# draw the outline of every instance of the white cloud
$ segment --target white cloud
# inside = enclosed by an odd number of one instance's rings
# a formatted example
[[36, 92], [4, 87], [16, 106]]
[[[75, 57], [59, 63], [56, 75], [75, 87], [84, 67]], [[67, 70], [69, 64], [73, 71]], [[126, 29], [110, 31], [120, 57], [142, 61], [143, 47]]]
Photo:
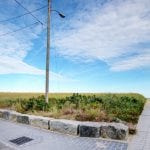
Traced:
[[149, 48], [147, 54], [145, 51], [145, 53], [130, 57], [126, 59], [121, 60], [117, 62], [113, 62], [113, 64], [111, 64], [111, 70], [116, 71], [126, 70], [130, 70], [136, 68], [145, 67], [149, 67], [150, 65], [150, 50]]
[[[58, 32], [56, 36], [54, 34], [53, 42], [52, 42], [60, 54], [70, 59], [80, 59], [85, 61], [92, 60], [101, 60], [105, 62], [109, 65], [112, 70], [117, 71], [122, 70], [120, 71], [133, 69], [146, 66], [150, 66], [150, 49], [144, 52], [141, 45], [144, 43], [149, 43], [149, 48], [150, 46], [150, 0], [130, 0], [122, 1], [113, 0], [106, 3], [101, 7], [91, 7], [91, 11], [87, 10], [88, 11], [81, 11], [79, 15], [87, 17], [87, 21], [83, 20], [77, 21], [78, 16], [70, 21], [72, 25], [68, 25], [69, 26], [73, 26], [73, 29], [67, 29], [67, 24], [66, 23], [66, 28], [64, 31]], [[134, 53], [138, 53], [139, 54], [132, 57]]]
[[[33, 40], [38, 39], [41, 32], [41, 26], [37, 24], [31, 29], [30, 27], [21, 31], [10, 34], [6, 34], [5, 36], [0, 36], [0, 74], [21, 74], [35, 74], [35, 75], [39, 74], [39, 75], [43, 74], [43, 70], [37, 68], [28, 64], [24, 61], [29, 51], [31, 51], [33, 47]], [[35, 20], [29, 15], [28, 15], [12, 21], [2, 22], [0, 24], [0, 35], [19, 29], [35, 22]], [[9, 0], [10, 1], [8, 1], [4, 3], [0, 3], [1, 8], [1, 14], [0, 16], [1, 20], [4, 20], [11, 17], [25, 13], [25, 10], [19, 6], [13, 0], [13, 2]], [[38, 7], [34, 3], [29, 5], [31, 10], [32, 10]], [[16, 10], [17, 8], [17, 12], [16, 14]], [[25, 5], [24, 2], [23, 5]]]
[[[43, 71], [39, 69], [29, 65], [24, 62], [24, 58], [26, 57], [28, 53], [32, 48], [33, 45], [31, 41], [39, 36], [34, 34], [30, 31], [31, 32], [26, 32], [28, 30], [24, 30], [26, 31], [24, 32], [15, 33], [15, 35], [11, 34], [9, 34], [5, 36], [1, 36], [0, 41], [1, 39], [0, 46], [0, 74], [16, 73], [35, 74], [42, 74]], [[1, 30], [0, 31], [0, 35], [11, 31], [12, 29], [17, 28], [17, 26], [13, 24], [10, 24], [6, 25], [0, 25]]]
[[0, 74], [13, 74], [11, 73], [16, 74], [20, 73], [23, 74], [28, 74], [43, 75], [44, 73], [44, 71], [36, 68], [25, 63], [21, 60], [16, 59], [9, 57], [1, 57], [0, 60]]
[[[18, 32], [12, 33], [13, 34], [8, 34], [4, 36], [0, 36], [0, 74], [19, 74], [40, 75], [45, 75], [45, 70], [39, 69], [31, 65], [27, 64], [24, 60], [27, 56], [30, 51], [32, 50], [34, 42], [32, 41], [38, 39], [40, 34], [43, 32], [42, 27], [40, 24], [36, 24], [36, 25]], [[20, 22], [15, 22], [18, 20], [16, 20], [12, 23], [13, 22], [8, 22], [0, 23], [0, 35], [7, 33], [33, 23], [37, 21], [31, 16], [26, 16], [23, 18], [19, 18], [19, 20], [22, 19]], [[7, 3], [6, 4], [5, 9], [1, 10], [4, 13], [1, 13], [1, 20], [8, 18], [11, 18], [12, 16], [16, 16], [16, 8], [17, 10], [17, 14], [23, 14], [24, 12], [21, 8], [16, 5], [16, 3], [12, 3], [10, 0], [10, 3]], [[44, 5], [44, 4], [33, 2], [31, 5], [29, 0], [22, 4], [31, 10], [33, 10], [39, 8]], [[54, 81], [56, 80], [61, 81], [66, 80], [66, 76], [65, 78], [64, 76], [50, 71], [50, 80]], [[41, 17], [40, 20], [44, 18], [44, 14], [39, 13], [41, 12], [37, 12], [33, 14]], [[5, 3], [0, 3], [0, 7], [5, 5]], [[9, 9], [9, 13], [7, 13], [8, 11]], [[45, 45], [41, 46], [44, 47], [44, 46]]]

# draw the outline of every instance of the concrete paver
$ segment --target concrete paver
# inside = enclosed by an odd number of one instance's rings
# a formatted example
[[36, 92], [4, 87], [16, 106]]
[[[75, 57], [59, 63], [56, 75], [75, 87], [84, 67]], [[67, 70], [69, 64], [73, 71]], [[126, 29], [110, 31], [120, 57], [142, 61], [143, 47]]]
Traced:
[[[63, 150], [127, 150], [128, 143], [124, 142], [116, 141], [100, 139], [92, 138], [86, 138], [74, 136], [66, 135], [61, 134], [52, 132], [45, 130], [43, 130], [26, 125], [13, 123], [0, 119], [0, 141], [7, 145], [7, 146], [11, 148], [7, 150], [12, 150], [11, 147], [15, 150]], [[22, 136], [26, 136], [30, 138], [35, 139], [34, 140], [22, 145], [18, 146], [8, 141], [10, 140], [21, 137]], [[2, 146], [0, 145], [0, 150], [6, 150], [1, 148], [2, 147], [3, 148], [3, 144]]]
[[0, 142], [0, 150], [13, 150], [13, 149]]
[[145, 106], [143, 111], [139, 119], [137, 127], [137, 133], [133, 138], [131, 142], [129, 144], [128, 150], [150, 150], [150, 101], [148, 101]]

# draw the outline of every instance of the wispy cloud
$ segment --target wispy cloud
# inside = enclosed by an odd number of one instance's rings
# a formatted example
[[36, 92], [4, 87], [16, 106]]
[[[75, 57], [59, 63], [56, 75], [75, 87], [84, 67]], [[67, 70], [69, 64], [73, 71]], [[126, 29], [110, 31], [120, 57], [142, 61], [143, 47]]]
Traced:
[[[132, 70], [130, 69], [145, 67], [149, 67], [150, 63], [150, 52], [147, 53], [145, 53], [130, 57], [126, 59], [121, 60], [118, 62], [113, 62], [113, 64], [111, 66], [111, 70], [115, 71], [126, 70]], [[150, 51], [150, 49], [148, 50]]]
[[[31, 51], [33, 47], [33, 40], [38, 39], [40, 34], [42, 30], [42, 28], [40, 25], [36, 24], [33, 29], [29, 28], [25, 29], [21, 31], [3, 36], [0, 37], [0, 74], [23, 73], [21, 74], [43, 74], [43, 70], [41, 70], [33, 66], [28, 65], [24, 60], [26, 57], [29, 51]], [[1, 22], [0, 25], [0, 35], [13, 31], [26, 26], [26, 25], [31, 24], [36, 21], [29, 15], [23, 17], [18, 20], [16, 20], [5, 22]], [[2, 9], [1, 10], [1, 14], [0, 16], [1, 20], [8, 18], [10, 18], [19, 14], [23, 14], [25, 11], [16, 4], [14, 0], [10, 2], [9, 0], [8, 1], [4, 3], [0, 3]], [[36, 6], [33, 2], [33, 4], [27, 6], [30, 6], [30, 10], [32, 10], [36, 8]], [[17, 13], [16, 15], [16, 8], [17, 9]]]
[[[35, 40], [40, 38], [40, 34], [43, 32], [43, 28], [40, 24], [36, 24], [36, 25], [30, 28], [25, 29], [21, 31], [3, 36], [0, 37], [0, 74], [19, 74], [40, 75], [45, 75], [45, 70], [40, 69], [31, 65], [27, 64], [24, 60], [27, 56], [29, 52], [33, 49], [34, 41]], [[25, 26], [34, 22], [36, 22], [32, 16], [28, 15], [13, 21], [5, 22], [0, 23], [0, 35], [4, 34], [8, 32], [12, 32], [12, 31]], [[15, 16], [16, 16], [16, 8], [17, 10], [17, 14], [22, 14], [26, 11], [22, 10], [22, 8], [18, 7], [16, 3], [14, 1], [10, 1], [8, 0], [7, 2], [0, 4], [2, 7], [0, 16], [1, 20]], [[31, 4], [30, 5], [30, 1], [24, 1], [23, 4], [26, 7], [30, 10], [33, 10], [39, 8], [45, 4], [43, 4], [35, 1]], [[50, 79], [53, 81], [57, 80], [60, 81], [67, 80], [65, 79], [67, 78], [62, 75], [52, 72], [50, 72]], [[39, 17], [38, 18], [44, 22], [45, 17], [45, 13], [37, 12], [33, 14]], [[8, 12], [9, 9], [9, 14]], [[44, 47], [43, 45], [42, 48]]]
[[[29, 32], [28, 33], [26, 29], [25, 32], [17, 33], [16, 32], [14, 37], [14, 35], [10, 35], [2, 36], [0, 39], [1, 40], [0, 45], [0, 74], [15, 73], [35, 74], [41, 74], [43, 71], [27, 64], [24, 62], [24, 58], [26, 57], [28, 53], [32, 48], [33, 44], [32, 45], [32, 40], [37, 38], [39, 36], [34, 34], [31, 31]], [[11, 25], [0, 25], [1, 31], [0, 29], [0, 34], [6, 33], [14, 28], [18, 28], [13, 24], [9, 24]], [[11, 28], [8, 26], [12, 26]]]
[[[112, 0], [114, 1], [109, 1], [100, 6], [94, 5], [93, 4], [94, 8], [89, 6], [97, 1], [88, 3], [88, 2], [84, 5], [86, 9], [83, 7], [81, 11], [76, 16], [69, 20], [69, 24], [66, 24], [65, 30], [57, 33], [54, 37], [52, 42], [60, 54], [70, 59], [79, 59], [82, 61], [101, 60], [105, 62], [109, 65], [111, 70], [118, 71], [129, 70], [147, 66], [150, 66], [150, 4], [150, 0], [130, 0], [122, 1]], [[141, 45], [145, 44], [149, 45], [146, 52]], [[80, 21], [78, 20], [80, 15], [81, 17]]]

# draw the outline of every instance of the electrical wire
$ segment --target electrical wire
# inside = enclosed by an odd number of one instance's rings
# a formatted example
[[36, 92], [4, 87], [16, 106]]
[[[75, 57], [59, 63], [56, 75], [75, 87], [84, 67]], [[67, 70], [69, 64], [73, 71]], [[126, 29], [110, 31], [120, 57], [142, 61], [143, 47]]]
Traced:
[[[25, 13], [21, 15], [20, 15], [10, 18], [4, 20], [0, 20], [0, 24], [2, 22], [4, 22], [16, 19], [26, 15], [30, 14], [30, 12], [29, 12]], [[40, 10], [48, 6], [46, 5], [42, 7], [34, 10], [32, 11], [31, 12], [32, 13]]]
[[42, 25], [44, 24], [35, 16], [26, 8], [19, 2], [17, 0], [13, 0], [24, 9], [33, 17]]
[[38, 22], [35, 22], [35, 23], [27, 25], [27, 26], [20, 28], [16, 30], [11, 31], [0, 35], [0, 37], [3, 36], [17, 32], [32, 26], [36, 24], [38, 24]]

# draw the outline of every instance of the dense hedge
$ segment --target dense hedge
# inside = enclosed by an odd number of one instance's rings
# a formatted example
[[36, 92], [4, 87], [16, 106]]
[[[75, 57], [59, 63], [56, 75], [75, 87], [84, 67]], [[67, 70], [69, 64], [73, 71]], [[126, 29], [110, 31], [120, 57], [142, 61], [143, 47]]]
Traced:
[[88, 95], [74, 94], [71, 96], [69, 96], [65, 98], [50, 98], [49, 100], [49, 104], [45, 103], [45, 99], [44, 96], [40, 96], [35, 98], [34, 97], [27, 99], [6, 100], [0, 101], [0, 107], [7, 107], [12, 108], [20, 112], [28, 113], [29, 112], [39, 112], [43, 111], [48, 113], [50, 117], [61, 118], [66, 118], [68, 115], [67, 119], [73, 119], [85, 121], [118, 121], [119, 119], [127, 122], [131, 122], [136, 123], [138, 119], [138, 118], [142, 111], [146, 100], [142, 95], [138, 94], [110, 94], [92, 95]]

